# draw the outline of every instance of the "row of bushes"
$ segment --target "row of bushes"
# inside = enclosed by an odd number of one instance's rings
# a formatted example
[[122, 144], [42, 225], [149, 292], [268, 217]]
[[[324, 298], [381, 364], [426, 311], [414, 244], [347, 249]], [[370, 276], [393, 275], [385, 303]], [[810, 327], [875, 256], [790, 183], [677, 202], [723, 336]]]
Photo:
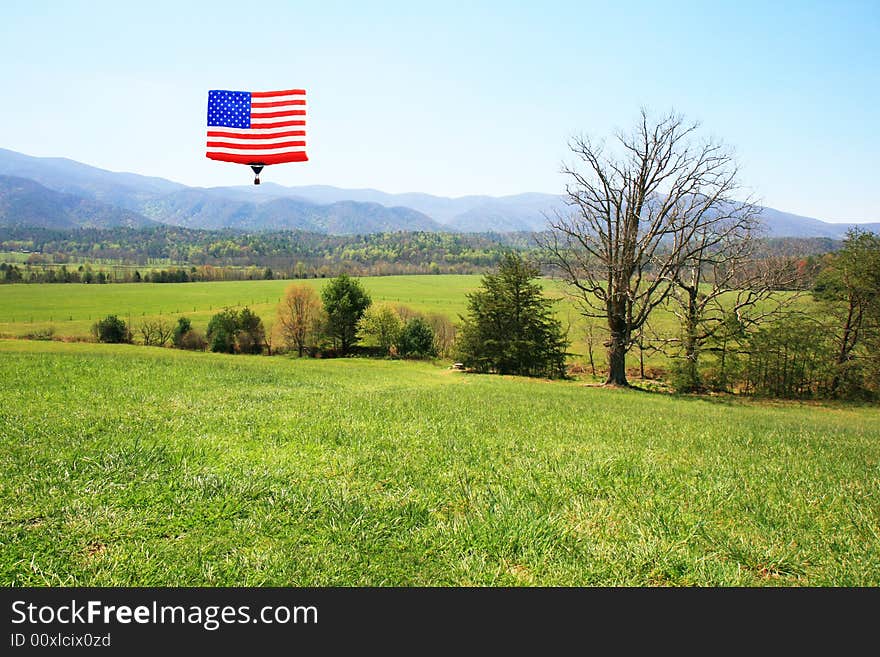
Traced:
[[[201, 351], [208, 349], [214, 352], [227, 353], [259, 354], [273, 351], [271, 338], [268, 339], [261, 319], [246, 306], [239, 310], [227, 308], [213, 316], [209, 323], [207, 334], [193, 328], [191, 320], [186, 317], [179, 317], [175, 326], [165, 320], [145, 321], [137, 330], [142, 345], [163, 347], [169, 344], [178, 349]], [[394, 334], [394, 345], [365, 346], [358, 352], [381, 356], [398, 356], [408, 358], [429, 358], [437, 355], [432, 326], [421, 316], [412, 316], [404, 324], [393, 310], [401, 328]], [[131, 344], [135, 342], [135, 334], [124, 320], [115, 315], [110, 315], [92, 325], [93, 339], [103, 343]], [[324, 347], [316, 347], [307, 351], [307, 355], [318, 356], [339, 355], [339, 350], [324, 342]], [[53, 331], [26, 336], [32, 339], [51, 339]], [[275, 353], [287, 351], [289, 347], [283, 344], [274, 348]]]
[[310, 286], [299, 284], [290, 284], [278, 307], [276, 322], [277, 337], [285, 348], [303, 355], [345, 355], [356, 351], [386, 357], [426, 358], [451, 355], [456, 329], [447, 318], [438, 314], [422, 314], [404, 305], [385, 303], [374, 303], [360, 282], [345, 275], [340, 275], [325, 286], [320, 295]]
[[[164, 346], [169, 343], [177, 348], [195, 350], [209, 349], [214, 352], [256, 354], [298, 349], [300, 355], [321, 356], [345, 355], [356, 350], [373, 355], [413, 358], [430, 358], [449, 351], [455, 329], [443, 316], [425, 316], [405, 306], [393, 307], [387, 304], [373, 305], [358, 281], [342, 275], [325, 288], [321, 302], [312, 288], [295, 284], [290, 287], [278, 309], [278, 318], [275, 334], [268, 334], [260, 317], [247, 307], [240, 309], [226, 308], [209, 319], [206, 334], [194, 329], [188, 317], [180, 317], [175, 326], [162, 319], [144, 321], [138, 329], [140, 342], [148, 346]], [[107, 343], [132, 343], [136, 339], [133, 330], [119, 317], [111, 315], [95, 323], [91, 330], [96, 340]]]
[[[193, 329], [190, 319], [182, 316], [174, 327], [165, 320], [146, 321], [138, 329], [144, 346], [164, 346], [170, 342], [177, 348], [196, 350], [203, 350], [208, 346], [204, 334]], [[121, 344], [134, 342], [134, 333], [124, 320], [115, 315], [110, 315], [92, 325], [91, 331], [93, 338], [99, 342]]]

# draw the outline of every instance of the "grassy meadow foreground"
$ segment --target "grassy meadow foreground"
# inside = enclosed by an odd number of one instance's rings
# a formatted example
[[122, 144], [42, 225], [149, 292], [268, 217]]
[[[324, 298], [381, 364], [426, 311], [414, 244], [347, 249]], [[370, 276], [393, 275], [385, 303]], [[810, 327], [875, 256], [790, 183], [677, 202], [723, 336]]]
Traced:
[[322, 360], [221, 355], [132, 346], [0, 340], [0, 583], [13, 585], [880, 585], [880, 409], [869, 407], [699, 399], [587, 387], [576, 383], [464, 374], [427, 363], [352, 359]]

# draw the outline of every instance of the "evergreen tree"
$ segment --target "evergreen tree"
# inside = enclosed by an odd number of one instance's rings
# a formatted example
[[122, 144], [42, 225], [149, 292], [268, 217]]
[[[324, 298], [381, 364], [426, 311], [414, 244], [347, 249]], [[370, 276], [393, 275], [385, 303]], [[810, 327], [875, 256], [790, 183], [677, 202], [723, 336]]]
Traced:
[[481, 289], [468, 295], [468, 316], [464, 318], [459, 345], [459, 355], [464, 364], [482, 372], [557, 377], [564, 376], [566, 351], [569, 343], [559, 321], [554, 317], [552, 308], [554, 301], [544, 297], [540, 285], [533, 281], [541, 275], [537, 268], [517, 254], [509, 253], [504, 255], [496, 273], [483, 276]]
[[212, 317], [208, 325], [207, 332], [207, 338], [211, 351], [225, 353], [234, 353], [238, 328], [238, 313], [233, 309], [227, 308]]
[[105, 318], [96, 322], [92, 327], [92, 334], [99, 342], [106, 343], [132, 343], [132, 335], [130, 330], [125, 321], [115, 315], [110, 315]]
[[342, 353], [346, 354], [357, 341], [357, 331], [358, 323], [371, 302], [370, 298], [359, 281], [353, 279], [345, 274], [341, 274], [327, 285], [322, 292], [322, 299], [327, 317], [327, 330], [329, 335], [339, 347]]
[[238, 313], [237, 322], [237, 345], [239, 353], [254, 354], [261, 354], [265, 342], [265, 332], [262, 321], [253, 311], [246, 307]]
[[423, 317], [414, 317], [407, 322], [398, 339], [398, 352], [402, 357], [421, 358], [427, 358], [436, 355], [434, 344], [434, 331]]

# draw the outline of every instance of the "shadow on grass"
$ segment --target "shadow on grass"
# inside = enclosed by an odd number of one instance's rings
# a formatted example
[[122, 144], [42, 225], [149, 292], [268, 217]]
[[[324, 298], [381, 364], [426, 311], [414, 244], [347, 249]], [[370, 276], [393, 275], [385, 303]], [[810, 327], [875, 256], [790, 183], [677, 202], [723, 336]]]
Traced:
[[878, 408], [876, 401], [802, 398], [785, 398], [766, 396], [740, 395], [733, 393], [705, 392], [695, 392], [687, 393], [642, 386], [632, 383], [628, 386], [606, 386], [602, 384], [587, 384], [591, 387], [621, 390], [630, 390], [638, 393], [661, 396], [689, 402], [702, 401], [729, 407], [751, 405], [774, 406], [805, 406], [821, 408], [838, 409]]

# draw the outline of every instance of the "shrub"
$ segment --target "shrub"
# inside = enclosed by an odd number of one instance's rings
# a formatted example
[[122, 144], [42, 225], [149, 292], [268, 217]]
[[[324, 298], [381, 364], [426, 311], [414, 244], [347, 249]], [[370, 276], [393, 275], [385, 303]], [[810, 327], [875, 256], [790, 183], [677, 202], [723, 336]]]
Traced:
[[[457, 327], [444, 315], [437, 313], [424, 314], [404, 304], [389, 305], [402, 323], [400, 329], [411, 319], [418, 318], [425, 320], [433, 332], [434, 338], [434, 355], [448, 358], [453, 356], [457, 331]], [[396, 342], [388, 350], [393, 355], [397, 355], [397, 347]], [[372, 305], [367, 314], [373, 310]]]
[[207, 341], [204, 333], [192, 328], [191, 321], [186, 317], [179, 317], [172, 334], [172, 343], [175, 348], [187, 350], [204, 351], [207, 346]]
[[397, 345], [399, 356], [415, 358], [427, 358], [436, 355], [434, 343], [434, 333], [430, 325], [420, 317], [415, 317], [407, 322], [400, 335]]
[[212, 317], [208, 325], [207, 332], [207, 340], [210, 346], [211, 351], [225, 353], [234, 353], [236, 337], [238, 330], [238, 313], [233, 309], [227, 308]]
[[694, 387], [694, 371], [692, 365], [684, 358], [678, 358], [672, 364], [669, 370], [668, 377], [668, 383], [673, 390], [678, 393], [688, 393], [698, 391]]
[[204, 351], [207, 346], [207, 341], [203, 333], [194, 329], [191, 329], [183, 334], [176, 346], [181, 349], [199, 351]]
[[115, 315], [110, 315], [105, 318], [95, 323], [92, 327], [92, 334], [99, 342], [106, 343], [132, 343], [132, 335], [130, 330], [124, 321]]
[[371, 305], [364, 313], [358, 324], [358, 332], [361, 337], [367, 339], [379, 347], [383, 355], [388, 355], [393, 346], [397, 344], [403, 328], [403, 323], [393, 307], [384, 303]]
[[177, 348], [184, 348], [182, 345], [185, 335], [192, 330], [192, 324], [188, 317], [179, 317], [176, 325], [172, 334], [172, 343]]
[[231, 354], [237, 352], [251, 354], [258, 354], [262, 352], [265, 341], [265, 332], [261, 319], [247, 307], [239, 311], [228, 308], [214, 315], [209, 322], [207, 334], [207, 340], [212, 351]]
[[261, 354], [265, 343], [265, 331], [261, 319], [247, 307], [238, 312], [237, 321], [236, 346], [240, 353], [251, 354]]
[[24, 336], [26, 339], [47, 341], [53, 339], [55, 332], [55, 327], [50, 325], [50, 326], [41, 329], [37, 329], [29, 333]]
[[334, 347], [338, 345], [342, 354], [346, 354], [357, 341], [357, 325], [371, 301], [369, 296], [359, 281], [342, 274], [330, 282], [323, 290], [321, 294], [324, 307], [327, 317], [327, 331], [329, 336], [334, 342]]

